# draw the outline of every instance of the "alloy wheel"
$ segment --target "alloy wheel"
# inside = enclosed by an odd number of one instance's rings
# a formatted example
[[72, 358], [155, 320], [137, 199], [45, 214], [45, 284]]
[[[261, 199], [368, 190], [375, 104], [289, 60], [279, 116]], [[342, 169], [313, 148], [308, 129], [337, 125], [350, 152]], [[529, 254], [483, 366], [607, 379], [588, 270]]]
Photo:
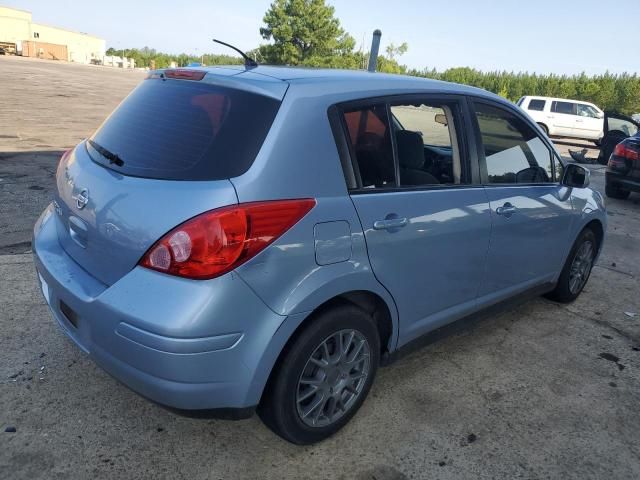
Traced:
[[304, 424], [311, 427], [324, 427], [334, 423], [351, 409], [362, 392], [370, 371], [370, 344], [362, 333], [353, 329], [345, 329], [334, 333], [321, 342], [312, 353], [305, 366], [299, 379], [296, 394], [296, 404], [299, 417]]
[[592, 267], [594, 254], [594, 244], [590, 241], [585, 241], [579, 247], [574, 257], [569, 274], [569, 289], [572, 294], [576, 294], [580, 292], [586, 283]]

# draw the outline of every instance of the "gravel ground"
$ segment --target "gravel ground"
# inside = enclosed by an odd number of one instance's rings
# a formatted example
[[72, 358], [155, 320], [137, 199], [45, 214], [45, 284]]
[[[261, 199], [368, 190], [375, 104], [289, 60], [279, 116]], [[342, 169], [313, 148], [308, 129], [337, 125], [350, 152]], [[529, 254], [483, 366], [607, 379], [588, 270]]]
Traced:
[[[144, 75], [140, 73], [0, 56], [0, 289], [0, 478], [38, 479], [105, 478], [297, 478], [371, 479], [440, 478], [640, 478], [640, 288], [640, 195], [634, 195], [627, 201], [607, 200], [610, 220], [604, 251], [582, 296], [568, 307], [538, 298], [416, 352], [380, 371], [368, 400], [350, 424], [335, 437], [315, 446], [297, 447], [278, 439], [255, 418], [238, 422], [181, 418], [143, 399], [104, 373], [63, 336], [50, 317], [36, 284], [30, 252], [30, 228], [50, 198], [56, 162], [62, 151], [88, 135]], [[602, 166], [592, 167], [592, 185], [604, 189]], [[561, 150], [582, 148], [579, 144], [563, 141]], [[597, 157], [597, 150], [589, 150], [588, 158]]]

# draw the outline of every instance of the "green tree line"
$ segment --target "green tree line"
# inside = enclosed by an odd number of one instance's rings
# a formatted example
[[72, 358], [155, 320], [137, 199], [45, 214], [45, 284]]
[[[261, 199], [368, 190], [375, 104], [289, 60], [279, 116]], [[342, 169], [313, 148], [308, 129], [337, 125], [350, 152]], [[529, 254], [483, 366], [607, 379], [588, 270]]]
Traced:
[[203, 63], [206, 65], [222, 65], [241, 64], [243, 60], [236, 56], [205, 53], [204, 55], [197, 55], [184, 53], [178, 54], [171, 54], [159, 52], [154, 49], [147, 47], [140, 48], [142, 49], [132, 48], [118, 49], [110, 48], [106, 51], [106, 55], [130, 58], [134, 59], [136, 67], [147, 68], [166, 68], [170, 66], [171, 62], [175, 62], [177, 66], [185, 66], [191, 63]]
[[535, 95], [583, 100], [594, 103], [604, 110], [615, 111], [626, 114], [640, 113], [640, 77], [636, 74], [623, 73], [618, 75], [609, 73], [599, 75], [589, 76], [584, 73], [570, 76], [549, 74], [543, 75], [534, 73], [494, 72], [483, 72], [467, 67], [463, 68], [454, 68], [439, 72], [434, 69], [416, 70], [406, 70], [407, 74], [475, 86], [498, 94], [514, 102], [524, 95]]
[[[605, 74], [589, 76], [584, 73], [572, 76], [551, 74], [521, 73], [502, 71], [484, 72], [465, 67], [453, 68], [442, 71], [431, 69], [409, 69], [398, 60], [409, 48], [405, 42], [397, 46], [392, 43], [387, 46], [384, 54], [378, 56], [377, 71], [388, 73], [404, 74], [464, 84], [481, 88], [495, 93], [515, 102], [523, 95], [535, 95], [575, 99], [592, 102], [603, 109], [628, 114], [640, 112], [640, 78], [637, 73]], [[261, 45], [247, 53], [259, 62], [276, 65], [296, 65], [312, 67], [355, 69], [366, 69], [370, 53], [363, 46], [357, 47], [355, 39], [343, 29], [333, 7], [324, 0], [274, 0], [264, 15], [260, 35], [270, 43]], [[125, 56], [136, 60], [136, 66], [145, 67], [166, 68], [173, 61], [179, 66], [185, 66], [192, 62], [202, 62], [207, 65], [238, 64], [243, 62], [237, 56], [207, 54], [200, 56], [187, 54], [169, 55], [146, 47], [142, 49], [124, 49]], [[109, 49], [106, 54], [120, 55], [122, 51]]]

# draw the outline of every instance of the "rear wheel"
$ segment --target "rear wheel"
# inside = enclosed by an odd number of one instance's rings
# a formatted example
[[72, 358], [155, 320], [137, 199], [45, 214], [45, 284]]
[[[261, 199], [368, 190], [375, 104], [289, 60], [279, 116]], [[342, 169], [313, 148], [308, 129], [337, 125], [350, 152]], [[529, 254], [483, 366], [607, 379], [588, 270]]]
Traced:
[[268, 427], [285, 439], [296, 444], [311, 444], [327, 438], [344, 426], [358, 410], [366, 397], [373, 381], [379, 362], [380, 343], [378, 331], [371, 317], [356, 306], [344, 304], [323, 312], [311, 321], [292, 341], [286, 348], [274, 372], [258, 410], [259, 415]]
[[627, 199], [630, 195], [630, 191], [621, 189], [613, 184], [608, 182], [605, 187], [605, 192], [608, 197], [616, 199]]
[[557, 283], [553, 291], [548, 294], [548, 298], [564, 303], [568, 303], [574, 301], [579, 295], [588, 281], [593, 265], [594, 260], [598, 249], [598, 242], [594, 232], [588, 228], [581, 232], [574, 245], [566, 261]]
[[539, 127], [543, 130], [546, 135], [549, 136], [549, 132], [548, 128], [545, 124], [541, 123], [538, 123]]

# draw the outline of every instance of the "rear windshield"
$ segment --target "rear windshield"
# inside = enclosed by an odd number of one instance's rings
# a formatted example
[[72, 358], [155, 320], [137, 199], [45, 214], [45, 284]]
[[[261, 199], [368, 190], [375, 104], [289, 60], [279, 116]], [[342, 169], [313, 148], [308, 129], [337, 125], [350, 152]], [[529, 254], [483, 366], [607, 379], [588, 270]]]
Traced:
[[218, 180], [237, 176], [246, 172], [254, 160], [271, 126], [280, 104], [278, 100], [249, 92], [188, 80], [156, 79], [151, 78], [142, 82], [107, 119], [86, 144], [88, 151], [94, 161], [126, 175], [173, 180]]

